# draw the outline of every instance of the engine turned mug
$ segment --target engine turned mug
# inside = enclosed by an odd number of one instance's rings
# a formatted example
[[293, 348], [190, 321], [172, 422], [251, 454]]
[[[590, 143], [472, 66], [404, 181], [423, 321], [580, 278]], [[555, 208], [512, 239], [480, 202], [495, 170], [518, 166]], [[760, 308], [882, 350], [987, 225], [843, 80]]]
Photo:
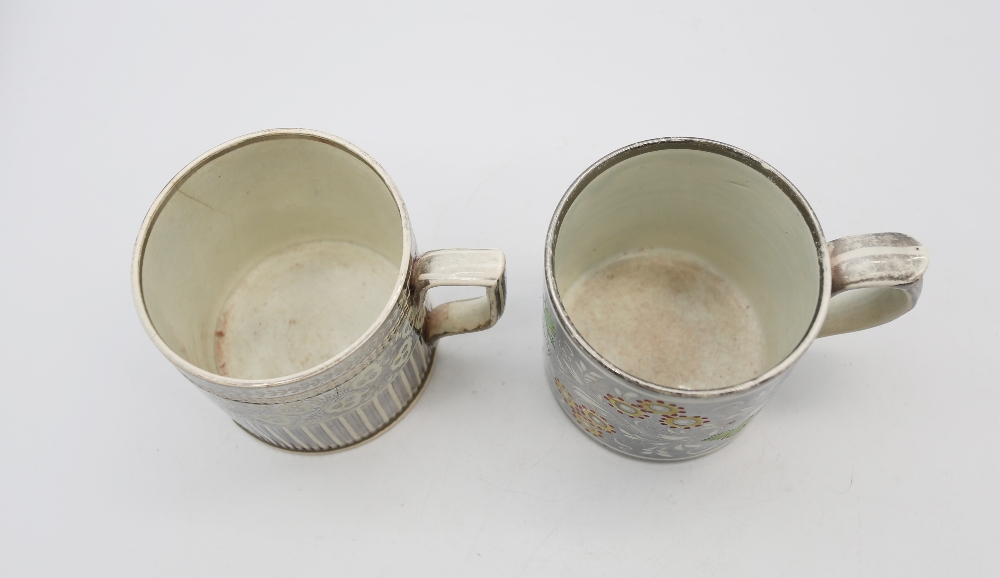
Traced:
[[[141, 226], [132, 262], [132, 288], [139, 319], [155, 345], [178, 369], [247, 432], [274, 447], [303, 452], [327, 452], [351, 447], [379, 435], [405, 413], [425, 387], [438, 338], [490, 328], [503, 313], [505, 298], [505, 258], [498, 249], [455, 249], [418, 253], [405, 206], [396, 185], [374, 159], [343, 139], [311, 130], [279, 128], [239, 137], [202, 155], [177, 174], [160, 193]], [[429, 307], [427, 290], [444, 285], [485, 287], [485, 296]]]

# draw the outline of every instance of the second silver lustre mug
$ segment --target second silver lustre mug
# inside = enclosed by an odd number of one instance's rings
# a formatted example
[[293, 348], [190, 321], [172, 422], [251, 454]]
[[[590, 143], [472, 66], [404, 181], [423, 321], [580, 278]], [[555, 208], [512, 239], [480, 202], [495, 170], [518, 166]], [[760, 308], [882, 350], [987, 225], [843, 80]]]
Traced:
[[548, 382], [563, 410], [588, 437], [631, 457], [665, 461], [693, 458], [725, 446], [747, 426], [816, 337], [870, 328], [895, 319], [916, 305], [928, 261], [926, 249], [912, 237], [896, 233], [851, 236], [827, 243], [815, 214], [799, 191], [775, 169], [748, 153], [722, 143], [695, 138], [666, 138], [632, 144], [597, 161], [574, 182], [556, 208], [546, 239], [544, 309]]

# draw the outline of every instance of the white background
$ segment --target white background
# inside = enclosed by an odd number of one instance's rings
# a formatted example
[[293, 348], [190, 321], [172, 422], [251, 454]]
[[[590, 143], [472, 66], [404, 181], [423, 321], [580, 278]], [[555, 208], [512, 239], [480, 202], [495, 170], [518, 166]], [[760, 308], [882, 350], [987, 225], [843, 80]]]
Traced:
[[[996, 228], [1000, 51], [997, 2], [802, 3], [532, 2], [477, 7], [468, 2], [438, 3], [77, 2], [66, 3], [0, 2], [0, 337], [0, 570], [4, 575], [573, 576], [913, 576], [986, 576], [1000, 569], [1000, 354]], [[918, 309], [886, 327], [817, 341], [765, 409], [735, 442], [716, 454], [676, 464], [643, 463], [618, 456], [588, 439], [563, 416], [544, 379], [541, 303], [543, 236], [557, 201], [574, 178], [599, 157], [631, 142], [661, 136], [699, 136], [732, 143], [776, 166], [807, 196], [831, 239], [860, 232], [901, 231], [921, 239], [930, 248], [931, 264]], [[422, 248], [499, 247], [508, 255], [508, 312], [492, 331], [444, 340], [426, 394], [400, 423], [377, 441], [337, 455], [301, 456], [277, 451], [246, 436], [160, 355], [137, 323], [128, 282], [132, 243], [145, 212], [168, 179], [203, 151], [238, 135], [269, 127], [306, 127], [337, 134], [361, 146], [386, 168], [402, 191]]]

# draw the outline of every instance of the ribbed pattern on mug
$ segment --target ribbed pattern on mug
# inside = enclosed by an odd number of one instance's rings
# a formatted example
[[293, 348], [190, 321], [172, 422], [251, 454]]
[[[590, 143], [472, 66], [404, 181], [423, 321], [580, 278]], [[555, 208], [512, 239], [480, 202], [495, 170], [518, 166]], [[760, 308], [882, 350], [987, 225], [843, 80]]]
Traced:
[[431, 366], [434, 350], [415, 334], [412, 338], [412, 350], [408, 358], [383, 385], [381, 390], [364, 403], [321, 419], [311, 418], [302, 419], [300, 423], [276, 424], [272, 418], [257, 419], [243, 412], [235, 412], [232, 407], [224, 407], [238, 425], [262, 441], [286, 449], [296, 451], [329, 451], [352, 446], [376, 435], [390, 425], [401, 413], [405, 411], [421, 391]]

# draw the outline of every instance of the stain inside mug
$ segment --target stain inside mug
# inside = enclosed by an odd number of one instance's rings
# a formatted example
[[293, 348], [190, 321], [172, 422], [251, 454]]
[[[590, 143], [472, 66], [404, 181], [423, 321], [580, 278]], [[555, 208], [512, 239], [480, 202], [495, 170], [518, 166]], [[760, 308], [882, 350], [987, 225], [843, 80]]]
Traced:
[[219, 374], [242, 379], [266, 379], [290, 375], [317, 365], [337, 355], [364, 334], [380, 314], [393, 291], [399, 268], [374, 250], [348, 242], [319, 241], [297, 245], [269, 256], [256, 265], [236, 287], [227, 299], [217, 325], [215, 339], [216, 362]]
[[574, 325], [588, 343], [615, 366], [639, 378], [665, 386], [697, 390], [712, 389], [737, 384], [759, 375], [764, 370], [765, 338], [755, 311], [740, 289], [702, 259], [687, 253], [660, 248], [626, 252], [596, 265], [579, 278], [563, 296], [563, 303]]

